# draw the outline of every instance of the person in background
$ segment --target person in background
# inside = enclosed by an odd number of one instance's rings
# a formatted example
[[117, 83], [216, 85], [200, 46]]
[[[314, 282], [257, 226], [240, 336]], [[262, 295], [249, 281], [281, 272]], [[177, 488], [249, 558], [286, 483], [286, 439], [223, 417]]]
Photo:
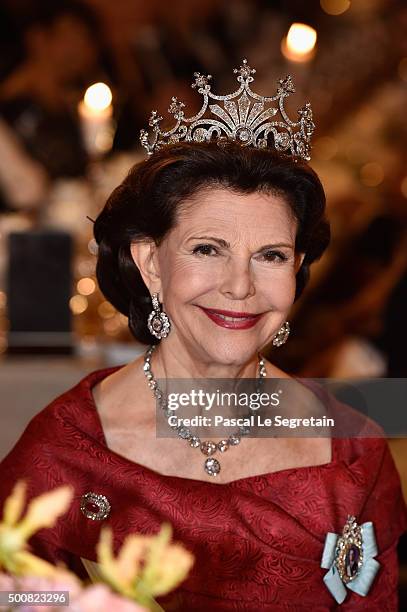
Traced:
[[7, 123], [0, 119], [0, 192], [3, 196], [0, 200], [0, 213], [11, 208], [18, 211], [35, 209], [40, 206], [46, 195], [48, 187], [48, 179], [45, 171], [39, 163], [28, 155], [21, 143]]
[[[44, 2], [16, 20], [21, 20], [21, 35], [25, 55], [15, 68], [4, 79], [0, 86], [0, 116], [13, 131], [25, 155], [41, 166], [49, 179], [79, 176], [85, 172], [87, 157], [82, 141], [77, 114], [77, 105], [85, 89], [92, 81], [99, 80], [103, 72], [103, 59], [98, 36], [98, 24], [94, 15], [86, 6], [76, 2]], [[18, 208], [18, 203], [13, 200], [7, 190], [2, 189], [3, 208]]]

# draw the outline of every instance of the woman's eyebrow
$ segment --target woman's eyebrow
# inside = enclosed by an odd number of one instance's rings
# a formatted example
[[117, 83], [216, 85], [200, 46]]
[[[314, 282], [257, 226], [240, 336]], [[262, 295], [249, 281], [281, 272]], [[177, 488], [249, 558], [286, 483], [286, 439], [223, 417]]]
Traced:
[[[197, 236], [189, 238], [187, 242], [194, 240], [211, 240], [217, 243], [224, 248], [229, 248], [230, 244], [226, 241], [222, 239], [211, 236]], [[292, 248], [295, 246], [293, 244], [281, 242], [282, 243], [278, 243], [268, 244], [263, 246], [258, 249], [259, 251], [271, 248], [283, 247]]]
[[211, 240], [217, 243], [224, 248], [229, 248], [230, 244], [226, 241], [222, 239], [210, 236], [196, 236], [198, 237], [193, 237], [189, 238], [187, 242], [191, 241], [192, 240], [203, 240], [203, 239], [207, 240]]

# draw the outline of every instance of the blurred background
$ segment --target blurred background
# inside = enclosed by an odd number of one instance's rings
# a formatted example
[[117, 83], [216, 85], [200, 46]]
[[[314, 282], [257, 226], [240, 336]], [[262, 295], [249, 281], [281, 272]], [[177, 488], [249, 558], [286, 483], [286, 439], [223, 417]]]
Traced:
[[[1, 50], [0, 57], [0, 385], [1, 401], [0, 458], [9, 450], [32, 415], [91, 370], [132, 360], [144, 347], [136, 344], [127, 328], [127, 320], [106, 301], [95, 283], [96, 245], [92, 236], [92, 222], [112, 189], [122, 180], [133, 163], [144, 158], [138, 138], [153, 108], [165, 116], [172, 95], [186, 102], [188, 116], [200, 108], [200, 97], [190, 86], [194, 71], [213, 75], [213, 91], [223, 94], [238, 88], [233, 71], [245, 56], [257, 72], [254, 90], [266, 96], [275, 93], [277, 79], [291, 73], [297, 90], [286, 105], [292, 117], [305, 100], [311, 101], [316, 125], [311, 163], [326, 188], [333, 238], [329, 251], [314, 267], [308, 289], [293, 308], [290, 342], [273, 353], [273, 359], [281, 368], [305, 377], [407, 377], [405, 314], [407, 310], [407, 127], [405, 116], [407, 97], [407, 4], [401, 0], [273, 0], [114, 0], [53, 1], [1, 0], [0, 7]], [[407, 441], [393, 438], [391, 445], [407, 493]], [[402, 583], [407, 585], [407, 572], [402, 567]]]

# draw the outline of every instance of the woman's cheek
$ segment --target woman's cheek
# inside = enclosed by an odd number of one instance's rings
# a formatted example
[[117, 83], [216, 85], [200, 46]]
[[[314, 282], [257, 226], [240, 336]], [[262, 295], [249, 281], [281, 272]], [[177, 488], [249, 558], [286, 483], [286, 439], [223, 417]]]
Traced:
[[256, 292], [261, 294], [274, 308], [281, 311], [288, 310], [294, 301], [295, 296], [296, 284], [294, 269], [288, 267], [284, 269], [276, 269], [261, 273], [258, 273], [255, 280]]
[[174, 294], [188, 298], [188, 296], [198, 296], [208, 290], [212, 290], [216, 285], [219, 274], [219, 264], [214, 262], [191, 261], [179, 260], [167, 260], [162, 268], [163, 273], [161, 275], [163, 286], [164, 295]]

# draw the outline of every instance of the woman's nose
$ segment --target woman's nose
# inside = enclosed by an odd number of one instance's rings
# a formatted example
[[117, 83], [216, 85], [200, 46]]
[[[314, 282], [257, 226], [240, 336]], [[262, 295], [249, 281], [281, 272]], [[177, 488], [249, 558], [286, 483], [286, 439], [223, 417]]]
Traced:
[[225, 265], [222, 273], [222, 277], [220, 285], [220, 291], [229, 298], [237, 300], [238, 299], [242, 300], [255, 294], [255, 288], [254, 284], [253, 273], [250, 262], [243, 258], [239, 259], [232, 259], [231, 257]]

